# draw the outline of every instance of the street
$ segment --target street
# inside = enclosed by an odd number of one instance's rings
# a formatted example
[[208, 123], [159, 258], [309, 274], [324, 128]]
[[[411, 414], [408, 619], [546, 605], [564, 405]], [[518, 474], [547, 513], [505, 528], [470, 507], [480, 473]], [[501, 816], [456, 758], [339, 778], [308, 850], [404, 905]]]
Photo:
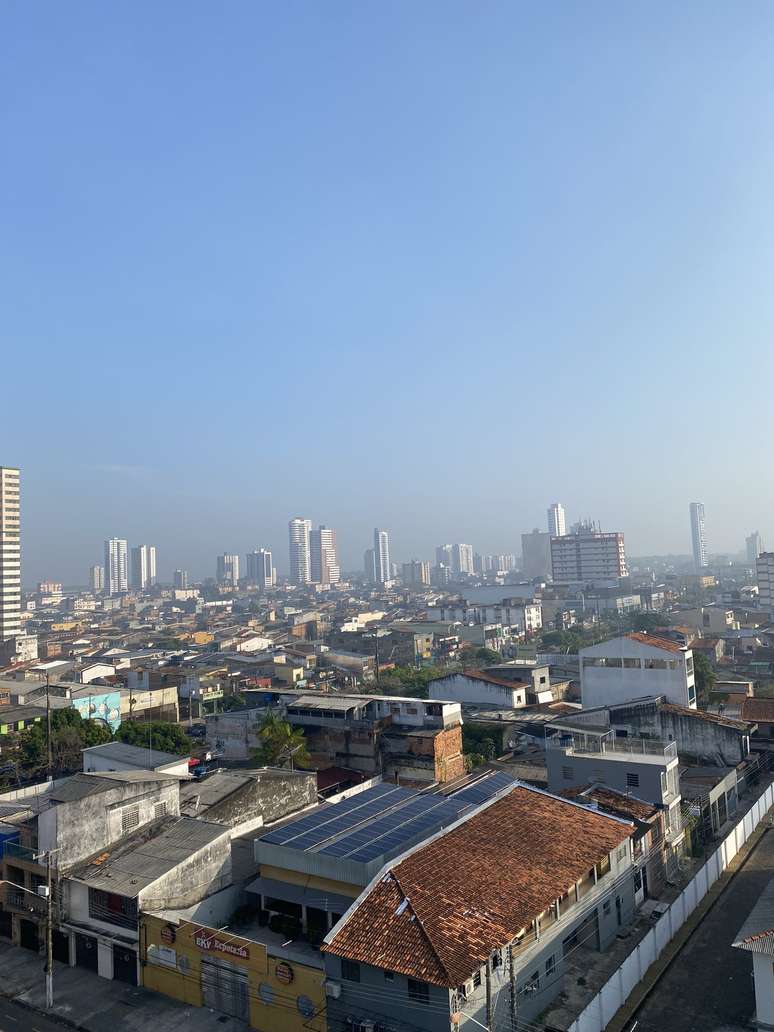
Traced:
[[747, 1027], [755, 1008], [751, 957], [749, 953], [732, 948], [731, 944], [764, 887], [774, 875], [774, 832], [766, 831], [728, 887], [676, 957], [636, 1015], [637, 1032], [716, 1032]]
[[62, 1032], [63, 1024], [48, 1019], [37, 1012], [0, 997], [0, 1032]]

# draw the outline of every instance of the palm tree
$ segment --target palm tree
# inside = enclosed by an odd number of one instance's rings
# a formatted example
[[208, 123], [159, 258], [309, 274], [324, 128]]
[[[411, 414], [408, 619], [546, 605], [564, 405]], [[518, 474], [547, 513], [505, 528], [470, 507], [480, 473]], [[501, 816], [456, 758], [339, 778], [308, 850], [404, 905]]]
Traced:
[[295, 764], [308, 765], [310, 760], [303, 732], [278, 716], [273, 710], [268, 710], [257, 730], [262, 745], [252, 754], [255, 760], [265, 766], [285, 766], [290, 765], [292, 770]]

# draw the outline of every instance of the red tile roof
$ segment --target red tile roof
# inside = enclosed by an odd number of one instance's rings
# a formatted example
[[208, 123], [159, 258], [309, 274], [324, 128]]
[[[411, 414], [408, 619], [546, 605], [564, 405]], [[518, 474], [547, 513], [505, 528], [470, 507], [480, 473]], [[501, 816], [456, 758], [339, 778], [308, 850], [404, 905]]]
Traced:
[[605, 811], [621, 816], [646, 822], [650, 821], [659, 811], [658, 807], [646, 801], [625, 794], [616, 790], [601, 786], [583, 786], [567, 789], [561, 794], [583, 805], [595, 803]]
[[628, 638], [652, 647], [676, 653], [682, 653], [685, 647], [674, 641], [652, 635], [642, 632], [632, 632], [627, 635]]
[[774, 721], [774, 700], [762, 698], [749, 697], [745, 697], [742, 703], [741, 713], [742, 719], [746, 721], [770, 723]]
[[[750, 730], [744, 720], [739, 720], [702, 710], [697, 710], [670, 703], [664, 702], [659, 705], [660, 710], [680, 716], [707, 721], [747, 732]], [[752, 720], [762, 719], [749, 717], [744, 719]], [[764, 701], [762, 700], [746, 700], [750, 701]]]
[[525, 786], [519, 786], [449, 832], [418, 848], [376, 880], [323, 949], [341, 957], [379, 967], [452, 989], [464, 983], [495, 949], [505, 945], [595, 865], [629, 837], [634, 826]]

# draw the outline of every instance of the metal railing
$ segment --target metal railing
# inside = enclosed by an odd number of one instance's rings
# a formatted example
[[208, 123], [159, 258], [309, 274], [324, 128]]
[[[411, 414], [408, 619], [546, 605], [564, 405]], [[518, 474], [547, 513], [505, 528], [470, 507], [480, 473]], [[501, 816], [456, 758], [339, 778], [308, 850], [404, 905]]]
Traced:
[[13, 841], [6, 841], [3, 845], [3, 858], [25, 860], [31, 862], [36, 862], [36, 850]]
[[631, 755], [650, 755], [663, 756], [666, 761], [678, 758], [676, 742], [665, 742], [660, 740], [643, 738], [615, 737], [610, 734], [598, 734], [578, 732], [571, 734], [557, 734], [546, 739], [546, 748], [562, 749], [575, 754], [594, 754], [611, 753]]

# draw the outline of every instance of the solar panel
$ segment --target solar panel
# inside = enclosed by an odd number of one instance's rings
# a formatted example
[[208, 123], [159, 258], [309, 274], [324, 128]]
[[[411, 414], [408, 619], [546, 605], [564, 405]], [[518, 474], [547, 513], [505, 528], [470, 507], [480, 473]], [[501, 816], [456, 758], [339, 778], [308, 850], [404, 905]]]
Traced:
[[410, 790], [391, 785], [379, 785], [335, 804], [324, 804], [307, 815], [301, 816], [280, 828], [261, 837], [260, 841], [268, 844], [287, 845], [297, 848], [306, 849], [393, 806], [402, 799], [416, 795]]
[[499, 792], [508, 787], [516, 784], [515, 779], [505, 771], [498, 771], [490, 776], [482, 779], [448, 797], [452, 800], [474, 805], [484, 802], [492, 798]]

